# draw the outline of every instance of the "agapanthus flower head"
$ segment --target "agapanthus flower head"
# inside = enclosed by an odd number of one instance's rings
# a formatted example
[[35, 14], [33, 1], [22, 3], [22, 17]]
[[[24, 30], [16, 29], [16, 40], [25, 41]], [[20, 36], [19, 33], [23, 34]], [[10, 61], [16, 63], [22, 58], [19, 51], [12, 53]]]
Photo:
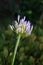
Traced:
[[33, 29], [33, 25], [31, 25], [30, 21], [26, 21], [26, 19], [25, 21], [26, 17], [25, 15], [24, 18], [20, 19], [20, 15], [18, 15], [17, 21], [14, 21], [15, 25], [14, 23], [14, 27], [12, 24], [12, 27], [10, 24], [10, 26], [13, 31], [13, 28], [15, 28], [17, 34], [19, 34], [29, 36], [31, 33]]

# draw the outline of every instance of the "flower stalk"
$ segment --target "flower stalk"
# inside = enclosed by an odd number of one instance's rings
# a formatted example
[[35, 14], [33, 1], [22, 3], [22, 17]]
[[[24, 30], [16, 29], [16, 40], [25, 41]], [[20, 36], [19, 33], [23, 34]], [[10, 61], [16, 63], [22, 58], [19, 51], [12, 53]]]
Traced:
[[19, 34], [16, 44], [14, 51], [14, 55], [12, 60], [12, 64], [10, 65], [14, 65], [16, 55], [19, 44], [21, 36], [20, 34]]

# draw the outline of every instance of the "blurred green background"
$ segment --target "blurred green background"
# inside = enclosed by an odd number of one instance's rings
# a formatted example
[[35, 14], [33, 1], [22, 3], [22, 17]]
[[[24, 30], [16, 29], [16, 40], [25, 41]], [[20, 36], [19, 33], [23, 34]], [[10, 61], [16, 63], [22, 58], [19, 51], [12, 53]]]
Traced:
[[14, 31], [13, 33], [8, 26], [9, 24], [13, 24], [14, 20], [17, 19], [17, 15], [20, 14], [22, 19], [23, 16], [26, 16], [26, 20], [30, 20], [34, 27], [34, 28], [30, 37], [21, 39], [21, 43], [20, 41], [21, 44], [19, 46], [16, 57], [15, 64], [16, 65], [25, 65], [23, 64], [28, 65], [43, 65], [43, 0], [0, 0], [0, 65], [11, 65], [12, 57], [13, 57], [13, 53], [15, 45], [17, 39], [17, 35]]

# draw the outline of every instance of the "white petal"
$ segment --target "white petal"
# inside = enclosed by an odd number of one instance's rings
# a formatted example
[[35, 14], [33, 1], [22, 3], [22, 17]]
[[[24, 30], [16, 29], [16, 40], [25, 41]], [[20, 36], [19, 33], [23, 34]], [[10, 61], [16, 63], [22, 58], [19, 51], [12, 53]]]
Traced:
[[24, 18], [24, 22], [26, 18], [26, 17], [25, 15]]
[[14, 26], [13, 25], [9, 25], [12, 31], [14, 28]]
[[31, 27], [31, 33], [33, 29], [33, 24]]
[[20, 19], [20, 15], [18, 15], [18, 23]]

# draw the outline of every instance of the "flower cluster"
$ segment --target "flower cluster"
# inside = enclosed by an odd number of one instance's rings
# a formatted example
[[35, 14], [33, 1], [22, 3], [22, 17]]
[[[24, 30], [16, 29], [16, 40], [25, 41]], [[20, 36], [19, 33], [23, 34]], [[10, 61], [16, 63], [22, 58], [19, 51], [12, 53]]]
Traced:
[[31, 25], [30, 21], [26, 21], [25, 19], [26, 19], [25, 15], [24, 18], [20, 19], [20, 15], [18, 15], [18, 19], [17, 17], [18, 21], [15, 21], [15, 27], [13, 25], [11, 26], [10, 24], [10, 28], [13, 30], [14, 27], [16, 30], [16, 33], [19, 34], [25, 34], [26, 36], [30, 35], [33, 29], [33, 25]]

